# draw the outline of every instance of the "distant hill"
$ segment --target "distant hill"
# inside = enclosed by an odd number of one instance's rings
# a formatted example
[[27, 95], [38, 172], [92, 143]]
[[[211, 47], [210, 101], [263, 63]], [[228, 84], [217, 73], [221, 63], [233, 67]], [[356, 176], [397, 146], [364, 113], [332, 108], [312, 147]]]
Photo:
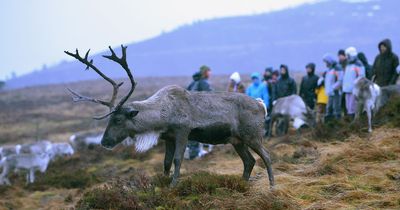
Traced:
[[[303, 70], [306, 63], [316, 61], [318, 69], [322, 69], [321, 56], [327, 52], [336, 53], [339, 48], [345, 48], [351, 45], [366, 53], [372, 63], [377, 51], [377, 43], [384, 38], [391, 38], [395, 49], [400, 51], [400, 17], [398, 13], [399, 1], [393, 0], [349, 1], [324, 1], [275, 12], [256, 15], [214, 19], [183, 26], [173, 31], [145, 41], [128, 45], [128, 62], [136, 76], [167, 76], [190, 75], [203, 64], [209, 65], [213, 70], [215, 74], [228, 74], [234, 71], [246, 73], [254, 71], [262, 71], [265, 67], [270, 66], [277, 68], [280, 63], [287, 63], [292, 71]], [[99, 78], [95, 73], [83, 71], [84, 66], [74, 60], [73, 62], [64, 62], [50, 68], [25, 75], [8, 81], [7, 88], [16, 88], [41, 84], [61, 83]], [[111, 77], [125, 77], [123, 71], [115, 64], [97, 55], [93, 57], [96, 65]], [[83, 53], [87, 49], [81, 49]]]

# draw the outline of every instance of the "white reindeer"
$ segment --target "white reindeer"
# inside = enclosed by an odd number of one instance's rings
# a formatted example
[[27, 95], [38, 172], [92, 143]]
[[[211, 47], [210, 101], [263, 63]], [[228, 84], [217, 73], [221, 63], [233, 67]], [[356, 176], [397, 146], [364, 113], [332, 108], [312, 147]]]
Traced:
[[53, 143], [50, 150], [48, 152], [50, 153], [51, 159], [53, 159], [58, 156], [70, 156], [74, 154], [74, 150], [70, 144], [68, 143], [62, 142], [64, 143]]
[[376, 84], [369, 80], [365, 78], [362, 77], [356, 80], [355, 81], [355, 85], [353, 91], [353, 93], [357, 102], [357, 108], [355, 116], [353, 123], [357, 120], [359, 120], [359, 115], [360, 117], [361, 112], [366, 111], [368, 119], [368, 132], [372, 132], [372, 118], [376, 113], [380, 107], [382, 105], [378, 102], [381, 96], [381, 88]]
[[72, 145], [75, 149], [81, 149], [86, 148], [91, 145], [100, 145], [103, 134], [93, 133], [78, 133], [73, 135], [72, 135], [69, 140]]
[[[280, 98], [274, 101], [274, 105], [271, 113], [271, 117], [269, 129], [269, 134], [272, 135], [272, 128], [275, 121], [279, 120], [283, 120], [285, 124], [288, 124], [288, 120], [293, 120], [293, 128], [298, 129], [303, 125], [307, 125], [313, 127], [316, 125], [315, 119], [315, 115], [314, 111], [307, 107], [305, 103], [300, 96], [296, 95], [291, 95], [286, 97]], [[286, 133], [289, 126], [285, 125], [285, 128], [279, 133]]]
[[33, 183], [35, 179], [34, 173], [37, 169], [43, 173], [45, 172], [48, 166], [50, 159], [50, 153], [43, 153], [41, 154], [25, 154], [11, 155], [7, 157], [3, 157], [0, 162], [0, 167], [2, 167], [2, 173], [0, 176], [0, 184], [4, 184], [11, 185], [11, 184], [7, 176], [8, 176], [9, 172], [13, 170], [28, 170], [29, 172], [26, 177], [27, 179], [27, 183]]

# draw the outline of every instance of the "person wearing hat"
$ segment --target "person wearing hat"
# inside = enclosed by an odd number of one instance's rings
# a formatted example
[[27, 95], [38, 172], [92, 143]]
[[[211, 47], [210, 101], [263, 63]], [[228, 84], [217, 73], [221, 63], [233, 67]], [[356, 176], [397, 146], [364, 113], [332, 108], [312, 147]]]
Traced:
[[228, 92], [234, 92], [243, 93], [245, 92], [245, 88], [241, 81], [241, 78], [239, 73], [238, 72], [234, 72], [230, 77], [230, 81], [228, 87]]
[[331, 54], [326, 54], [323, 56], [323, 60], [326, 65], [328, 69], [325, 74], [324, 84], [325, 86], [325, 92], [328, 97], [328, 103], [326, 109], [325, 121], [335, 118], [336, 119], [341, 119], [341, 91], [343, 75], [343, 71], [341, 67], [333, 57]]
[[289, 70], [287, 65], [282, 64], [280, 67], [280, 77], [277, 82], [276, 85], [274, 96], [275, 96], [274, 100], [284, 97], [289, 96], [295, 94], [297, 94], [297, 86], [295, 80], [289, 76]]
[[315, 89], [317, 88], [317, 84], [319, 77], [315, 75], [315, 65], [314, 63], [310, 63], [306, 65], [306, 69], [307, 75], [302, 78], [300, 86], [300, 90], [299, 94], [309, 108], [314, 109], [315, 105], [316, 97]]
[[353, 119], [355, 114], [356, 108], [356, 101], [354, 96], [352, 92], [354, 87], [355, 80], [360, 77], [365, 77], [365, 69], [363, 65], [357, 57], [358, 53], [355, 47], [350, 47], [345, 50], [347, 60], [347, 64], [343, 79], [343, 92], [345, 95], [345, 103], [347, 111], [347, 116], [351, 119]]
[[398, 56], [394, 53], [392, 51], [392, 45], [390, 39], [386, 39], [382, 41], [381, 41], [378, 46], [379, 50], [380, 53], [376, 56], [372, 69], [374, 81], [377, 84], [381, 87], [396, 84], [398, 76], [396, 69], [399, 65], [399, 60]]
[[255, 99], [259, 98], [263, 100], [264, 104], [269, 104], [269, 96], [268, 92], [267, 87], [261, 80], [261, 75], [257, 72], [255, 72], [251, 74], [251, 77], [252, 83], [246, 90], [246, 94], [251, 97]]

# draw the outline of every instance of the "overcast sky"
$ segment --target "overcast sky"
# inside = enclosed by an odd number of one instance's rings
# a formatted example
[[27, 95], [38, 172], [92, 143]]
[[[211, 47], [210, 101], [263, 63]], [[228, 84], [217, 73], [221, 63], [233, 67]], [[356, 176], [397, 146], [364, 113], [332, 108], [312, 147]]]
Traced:
[[20, 75], [36, 69], [41, 69], [44, 64], [51, 66], [63, 60], [69, 59], [62, 50], [86, 49], [91, 48], [93, 53], [106, 49], [109, 45], [113, 46], [135, 42], [156, 36], [163, 32], [170, 31], [183, 24], [195, 21], [227, 16], [233, 16], [259, 13], [282, 9], [316, 1], [314, 0], [187, 0], [98, 0], [0, 0], [0, 59], [0, 80], [9, 77], [13, 71]]

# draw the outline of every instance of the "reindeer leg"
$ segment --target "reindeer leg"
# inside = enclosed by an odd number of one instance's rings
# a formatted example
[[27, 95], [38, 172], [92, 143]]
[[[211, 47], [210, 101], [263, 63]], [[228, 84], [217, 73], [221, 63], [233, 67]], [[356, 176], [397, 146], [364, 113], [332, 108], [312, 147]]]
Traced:
[[175, 144], [174, 140], [167, 140], [165, 141], [166, 147], [164, 162], [164, 175], [169, 176], [171, 167], [172, 166], [172, 162], [174, 157], [175, 148]]
[[368, 123], [369, 128], [368, 131], [369, 132], [371, 133], [372, 131], [372, 112], [371, 114], [372, 110], [372, 106], [369, 105], [366, 110], [367, 111]]
[[254, 158], [248, 150], [248, 147], [242, 143], [238, 144], [233, 144], [234, 147], [236, 152], [238, 153], [243, 162], [244, 167], [243, 176], [242, 176], [244, 180], [248, 181], [250, 177], [251, 173], [256, 161], [255, 160]]
[[364, 105], [361, 101], [357, 101], [356, 112], [355, 111], [355, 116], [352, 122], [350, 123], [353, 124], [359, 121], [360, 116], [363, 110]]
[[172, 181], [170, 185], [171, 187], [175, 187], [177, 185], [179, 176], [180, 176], [180, 169], [184, 154], [187, 145], [188, 139], [188, 133], [190, 132], [180, 131], [179, 131], [176, 136], [175, 143], [174, 163], [174, 172]]
[[265, 165], [267, 169], [268, 176], [270, 185], [270, 188], [273, 188], [274, 184], [274, 177], [272, 169], [272, 164], [269, 153], [262, 144], [261, 141], [255, 140], [252, 140], [248, 141], [248, 146], [262, 158]]
[[34, 175], [34, 169], [30, 169], [30, 174], [29, 172], [30, 178], [30, 183], [33, 183], [35, 178]]
[[0, 184], [4, 184], [3, 183], [7, 185], [11, 185], [11, 184], [7, 176], [9, 171], [9, 168], [7, 166], [3, 166], [3, 170], [1, 176], [0, 174], [1, 178], [1, 182], [3, 182]]

